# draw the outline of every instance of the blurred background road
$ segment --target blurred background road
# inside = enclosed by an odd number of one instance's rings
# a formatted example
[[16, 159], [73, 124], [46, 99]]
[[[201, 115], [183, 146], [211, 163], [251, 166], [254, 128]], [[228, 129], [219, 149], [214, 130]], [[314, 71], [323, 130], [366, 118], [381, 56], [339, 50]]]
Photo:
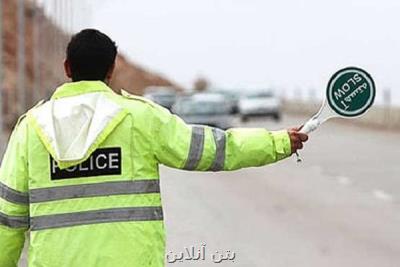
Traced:
[[[235, 260], [222, 262], [219, 266], [305, 266], [348, 266], [395, 267], [400, 265], [400, 215], [399, 211], [400, 187], [400, 167], [398, 154], [400, 150], [399, 134], [354, 127], [333, 122], [328, 122], [310, 136], [310, 140], [301, 154], [303, 162], [298, 165], [294, 157], [274, 165], [227, 173], [192, 173], [163, 168], [161, 173], [162, 189], [168, 237], [168, 250], [177, 253], [184, 251], [185, 247], [206, 245], [206, 256], [204, 261], [186, 261], [172, 263], [168, 266], [214, 266], [211, 256], [216, 251], [235, 250], [236, 256]], [[253, 120], [242, 126], [249, 127], [265, 127], [269, 129], [278, 129], [299, 124], [305, 121], [305, 117], [284, 116], [284, 120], [278, 124], [261, 119]]]

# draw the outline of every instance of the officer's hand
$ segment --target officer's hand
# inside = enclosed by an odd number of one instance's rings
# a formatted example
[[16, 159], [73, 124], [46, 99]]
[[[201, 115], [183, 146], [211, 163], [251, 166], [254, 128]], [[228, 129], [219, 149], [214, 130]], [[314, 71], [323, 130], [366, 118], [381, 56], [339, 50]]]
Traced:
[[293, 128], [288, 130], [288, 132], [291, 142], [291, 148], [292, 154], [297, 152], [297, 150], [299, 150], [303, 148], [303, 143], [307, 141], [308, 139], [308, 135], [304, 133], [300, 133], [299, 131], [301, 128], [301, 127], [299, 128]]

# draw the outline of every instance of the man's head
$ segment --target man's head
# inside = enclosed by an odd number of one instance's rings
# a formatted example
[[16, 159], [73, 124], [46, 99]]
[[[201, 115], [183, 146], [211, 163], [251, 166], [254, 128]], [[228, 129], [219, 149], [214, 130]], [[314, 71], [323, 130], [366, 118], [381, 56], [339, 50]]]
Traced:
[[93, 80], [109, 81], [112, 75], [114, 69], [117, 52], [116, 44], [106, 35], [99, 31], [94, 29], [85, 29], [74, 35], [72, 37], [67, 47], [66, 55], [66, 59], [64, 64], [66, 75], [74, 81]]

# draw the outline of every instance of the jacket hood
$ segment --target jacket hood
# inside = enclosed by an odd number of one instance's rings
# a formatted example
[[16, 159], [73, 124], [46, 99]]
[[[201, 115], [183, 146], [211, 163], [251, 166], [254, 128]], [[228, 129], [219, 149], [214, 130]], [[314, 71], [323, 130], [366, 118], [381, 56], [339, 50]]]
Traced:
[[102, 92], [92, 92], [73, 96], [56, 99], [52, 99], [44, 104], [32, 110], [32, 116], [34, 123], [34, 127], [40, 138], [53, 158], [59, 163], [60, 167], [68, 167], [79, 163], [85, 160], [98, 146], [103, 141], [122, 118], [123, 109], [111, 100]]

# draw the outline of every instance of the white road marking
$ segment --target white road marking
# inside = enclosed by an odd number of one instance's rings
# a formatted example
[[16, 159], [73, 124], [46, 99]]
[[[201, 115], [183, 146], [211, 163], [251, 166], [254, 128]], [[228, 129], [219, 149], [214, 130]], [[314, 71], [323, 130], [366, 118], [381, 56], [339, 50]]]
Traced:
[[352, 180], [348, 177], [344, 176], [340, 176], [336, 177], [336, 178], [339, 184], [343, 185], [344, 186], [348, 186], [352, 184]]
[[314, 173], [321, 174], [323, 171], [323, 167], [319, 165], [314, 165], [310, 167], [311, 171], [316, 172]]
[[371, 193], [373, 193], [374, 197], [380, 200], [385, 201], [392, 202], [394, 200], [393, 196], [389, 194], [382, 190], [375, 190]]

